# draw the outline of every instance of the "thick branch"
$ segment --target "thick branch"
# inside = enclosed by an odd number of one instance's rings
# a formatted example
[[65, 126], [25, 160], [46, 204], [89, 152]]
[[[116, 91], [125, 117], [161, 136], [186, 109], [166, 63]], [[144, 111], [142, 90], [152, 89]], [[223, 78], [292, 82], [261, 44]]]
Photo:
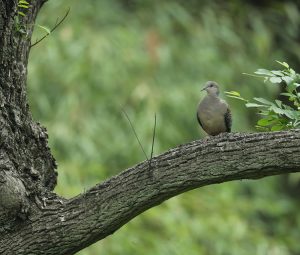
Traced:
[[59, 255], [72, 254], [111, 234], [140, 213], [174, 196], [197, 187], [234, 180], [249, 179], [257, 179], [267, 176], [297, 172], [300, 168], [300, 130], [286, 132], [260, 133], [248, 134], [226, 134], [205, 140], [199, 140], [180, 146], [152, 159], [152, 169], [149, 169], [148, 161], [141, 163], [94, 187], [84, 194], [67, 201], [56, 202], [49, 200], [45, 208], [35, 215], [17, 231], [6, 233], [0, 241], [0, 254], [54, 254]]

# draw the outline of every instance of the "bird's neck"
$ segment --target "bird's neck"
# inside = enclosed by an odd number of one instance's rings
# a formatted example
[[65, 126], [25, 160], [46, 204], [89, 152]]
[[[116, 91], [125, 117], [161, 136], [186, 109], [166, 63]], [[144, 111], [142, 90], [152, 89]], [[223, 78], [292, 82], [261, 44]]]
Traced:
[[215, 99], [219, 99], [219, 98], [218, 94], [208, 94], [207, 97]]

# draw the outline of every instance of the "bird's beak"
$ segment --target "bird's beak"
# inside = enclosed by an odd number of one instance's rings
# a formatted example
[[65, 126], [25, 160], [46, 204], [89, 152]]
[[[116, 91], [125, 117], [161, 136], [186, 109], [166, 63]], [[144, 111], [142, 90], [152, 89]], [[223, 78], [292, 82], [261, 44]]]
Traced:
[[205, 87], [200, 90], [201, 91], [207, 90], [206, 89], [206, 87]]

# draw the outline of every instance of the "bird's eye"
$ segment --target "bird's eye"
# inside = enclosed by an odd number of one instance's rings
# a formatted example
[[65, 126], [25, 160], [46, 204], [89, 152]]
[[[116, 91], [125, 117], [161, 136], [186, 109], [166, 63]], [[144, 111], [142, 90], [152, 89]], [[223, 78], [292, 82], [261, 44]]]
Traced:
[[212, 85], [211, 83], [209, 87], [213, 87], [213, 83]]

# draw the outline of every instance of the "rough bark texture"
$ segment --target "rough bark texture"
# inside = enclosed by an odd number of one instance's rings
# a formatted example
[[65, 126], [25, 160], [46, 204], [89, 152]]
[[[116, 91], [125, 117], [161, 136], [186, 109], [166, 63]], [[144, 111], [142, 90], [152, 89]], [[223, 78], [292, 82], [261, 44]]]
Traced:
[[265, 176], [295, 172], [300, 169], [300, 131], [251, 134], [226, 134], [202, 141], [197, 141], [177, 147], [153, 159], [150, 167], [146, 161], [94, 187], [84, 194], [69, 200], [63, 199], [51, 193], [56, 183], [55, 162], [47, 145], [47, 135], [45, 129], [33, 121], [27, 104], [26, 93], [26, 83], [27, 65], [32, 27], [36, 16], [44, 0], [32, 1], [25, 18], [20, 20], [26, 31], [26, 35], [16, 30], [17, 1], [7, 0], [0, 0], [0, 254], [34, 254], [65, 255], [74, 253], [112, 233], [137, 215], [175, 195], [201, 186], [233, 180], [261, 178]]
[[26, 85], [27, 65], [32, 29], [32, 25], [41, 6], [41, 1], [31, 1], [31, 5], [27, 12], [25, 17], [19, 20], [19, 25], [25, 28], [24, 33], [17, 31], [16, 19], [18, 11], [17, 8], [17, 1], [7, 0], [1, 0], [0, 3], [0, 194], [0, 226], [5, 222], [12, 219], [12, 226], [14, 226], [14, 219], [19, 218], [26, 218], [28, 213], [32, 210], [36, 210], [34, 201], [38, 202], [40, 197], [47, 193], [54, 188], [56, 181], [55, 162], [47, 146], [47, 137], [46, 130], [37, 123], [33, 122], [27, 102], [26, 93]]

